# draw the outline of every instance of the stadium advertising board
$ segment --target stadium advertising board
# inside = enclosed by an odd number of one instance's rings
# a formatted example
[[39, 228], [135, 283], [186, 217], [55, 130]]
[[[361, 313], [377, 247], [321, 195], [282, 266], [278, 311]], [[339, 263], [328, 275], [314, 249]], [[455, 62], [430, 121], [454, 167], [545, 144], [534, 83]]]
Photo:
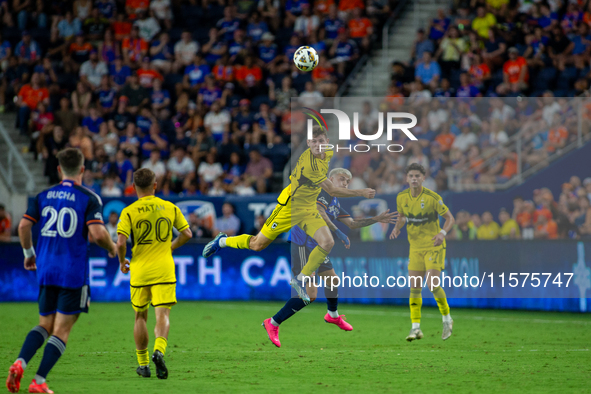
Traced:
[[[448, 242], [445, 276], [452, 278], [449, 285], [445, 279], [443, 285], [450, 301], [450, 306], [467, 307], [571, 311], [587, 312], [591, 285], [591, 245], [572, 241], [536, 242], [486, 241], [458, 242]], [[290, 291], [290, 248], [288, 243], [275, 243], [261, 253], [229, 250], [225, 254], [209, 259], [201, 257], [203, 244], [190, 243], [175, 253], [177, 285], [177, 297], [182, 300], [284, 300]], [[347, 250], [339, 245], [335, 246], [331, 257], [336, 273], [351, 277], [352, 286], [339, 288], [339, 296], [343, 301], [357, 303], [408, 304], [408, 245], [402, 242], [385, 242], [373, 241], [364, 243], [368, 249], [354, 248]], [[108, 258], [103, 250], [92, 244], [90, 249], [89, 270], [92, 301], [129, 301], [129, 276], [120, 272], [117, 260]], [[20, 246], [15, 243], [0, 245], [0, 301], [35, 301], [38, 293], [35, 274], [24, 270], [21, 259], [9, 258], [22, 253]], [[429, 297], [425, 297], [425, 305], [435, 305]]]

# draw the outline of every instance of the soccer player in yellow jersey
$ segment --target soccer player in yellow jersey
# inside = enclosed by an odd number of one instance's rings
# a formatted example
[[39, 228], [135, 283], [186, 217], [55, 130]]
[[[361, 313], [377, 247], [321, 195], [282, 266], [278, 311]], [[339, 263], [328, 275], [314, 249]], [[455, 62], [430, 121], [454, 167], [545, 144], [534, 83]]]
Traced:
[[[175, 267], [172, 251], [183, 245], [193, 236], [186, 220], [178, 207], [171, 203], [154, 196], [156, 185], [154, 172], [148, 169], [140, 169], [133, 174], [133, 186], [138, 196], [138, 200], [124, 209], [121, 213], [117, 230], [118, 234], [117, 246], [121, 271], [125, 273], [130, 272], [131, 302], [135, 312], [134, 336], [136, 344], [136, 352], [139, 365], [137, 372], [139, 376], [151, 377], [149, 365], [148, 346], [149, 337], [146, 324], [150, 302], [154, 307], [156, 318], [154, 352], [151, 359], [156, 366], [157, 378], [166, 380], [168, 373], [164, 360], [169, 329], [169, 316], [171, 307], [177, 303], [175, 291], [176, 286]], [[126, 258], [127, 240], [130, 236], [132, 244], [132, 257], [130, 262]], [[173, 240], [173, 227], [179, 231], [178, 237]]]
[[[277, 200], [278, 204], [258, 234], [254, 236], [246, 234], [230, 237], [223, 233], [218, 234], [214, 239], [206, 245], [203, 251], [203, 256], [207, 258], [214, 254], [221, 248], [227, 247], [260, 251], [266, 248], [279, 235], [297, 225], [316, 241], [317, 245], [310, 253], [307, 264], [302, 269], [299, 278], [308, 277], [318, 269], [332, 249], [334, 242], [331, 232], [326, 223], [319, 213], [316, 202], [321, 189], [334, 197], [360, 197], [371, 198], [375, 197], [375, 190], [370, 188], [355, 190], [336, 187], [327, 177], [330, 160], [335, 152], [320, 148], [329, 142], [325, 128], [314, 126], [312, 132], [312, 139], [307, 140], [308, 149], [300, 156], [290, 176], [291, 183], [281, 193]], [[292, 285], [296, 290], [301, 298], [309, 303], [309, 298], [297, 280], [292, 280]]]
[[[414, 163], [408, 166], [405, 171], [410, 188], [399, 193], [397, 197], [397, 209], [399, 213], [399, 219], [390, 235], [390, 239], [397, 238], [404, 224], [408, 222], [407, 231], [410, 245], [408, 270], [410, 279], [411, 293], [409, 299], [412, 327], [406, 341], [424, 338], [420, 327], [422, 299], [422, 285], [426, 282], [433, 294], [443, 318], [442, 340], [448, 339], [452, 335], [453, 322], [444, 290], [439, 286], [435, 287], [437, 280], [433, 282], [430, 278], [435, 277], [439, 278], [444, 267], [446, 246], [445, 237], [447, 232], [451, 230], [454, 223], [454, 218], [438, 194], [422, 186], [426, 171], [422, 165]], [[442, 230], [439, 225], [439, 216], [446, 219]]]

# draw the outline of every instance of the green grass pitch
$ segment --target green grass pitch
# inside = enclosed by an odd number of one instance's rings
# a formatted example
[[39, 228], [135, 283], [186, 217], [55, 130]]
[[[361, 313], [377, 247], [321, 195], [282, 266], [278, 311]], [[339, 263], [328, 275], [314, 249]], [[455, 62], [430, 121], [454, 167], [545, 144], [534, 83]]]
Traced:
[[[410, 343], [404, 342], [410, 328], [408, 307], [341, 305], [339, 310], [354, 327], [354, 331], [346, 332], [324, 322], [325, 304], [318, 302], [306, 308], [282, 325], [280, 331], [281, 349], [272, 345], [261, 325], [262, 320], [271, 316], [281, 307], [281, 303], [241, 302], [181, 302], [172, 309], [169, 343], [166, 359], [169, 370], [169, 380], [157, 380], [153, 364], [151, 379], [137, 377], [133, 335], [133, 310], [128, 303], [93, 303], [89, 315], [82, 315], [71, 334], [66, 352], [48, 378], [49, 387], [57, 393], [185, 393], [194, 392], [237, 393], [253, 391], [282, 393], [289, 392], [361, 393], [374, 392], [422, 393], [427, 392], [473, 393], [492, 392], [591, 392], [591, 316], [578, 314], [462, 309], [453, 309], [454, 335], [444, 343], [441, 339], [441, 319], [437, 309], [423, 308], [422, 329], [426, 338]], [[35, 303], [2, 304], [0, 355], [5, 372], [17, 356], [26, 334], [37, 322]], [[41, 349], [30, 363], [21, 385], [21, 391], [25, 393], [42, 356]], [[149, 320], [150, 348], [152, 352], [154, 315], [151, 310]]]

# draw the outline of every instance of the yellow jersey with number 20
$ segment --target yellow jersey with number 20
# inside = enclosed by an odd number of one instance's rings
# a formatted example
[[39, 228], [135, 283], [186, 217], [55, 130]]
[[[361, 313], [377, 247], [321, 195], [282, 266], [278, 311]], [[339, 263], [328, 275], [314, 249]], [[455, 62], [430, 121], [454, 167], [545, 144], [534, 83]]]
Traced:
[[173, 236], [173, 227], [180, 231], [190, 227], [178, 207], [172, 203], [153, 196], [147, 196], [142, 198], [125, 208], [121, 213], [117, 229], [118, 234], [122, 234], [132, 239], [132, 257], [130, 263], [130, 286], [139, 287], [161, 284], [171, 284], [176, 282], [175, 267], [171, 247]]

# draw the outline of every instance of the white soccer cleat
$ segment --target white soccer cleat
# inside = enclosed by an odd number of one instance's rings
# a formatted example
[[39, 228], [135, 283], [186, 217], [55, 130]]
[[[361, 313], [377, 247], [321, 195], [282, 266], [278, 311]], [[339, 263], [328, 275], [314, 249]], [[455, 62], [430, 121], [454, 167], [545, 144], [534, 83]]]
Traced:
[[414, 340], [418, 340], [423, 338], [423, 334], [419, 327], [415, 329], [411, 329], [409, 334], [406, 338], [406, 341], [411, 342]]
[[296, 291], [299, 297], [303, 300], [305, 305], [308, 305], [310, 302], [310, 298], [307, 294], [305, 288], [304, 290], [303, 286], [297, 278], [292, 278], [290, 282], [290, 286]]
[[452, 334], [453, 324], [453, 320], [449, 321], [451, 322], [443, 322], [442, 339], [443, 340], [445, 340], [449, 338]]

